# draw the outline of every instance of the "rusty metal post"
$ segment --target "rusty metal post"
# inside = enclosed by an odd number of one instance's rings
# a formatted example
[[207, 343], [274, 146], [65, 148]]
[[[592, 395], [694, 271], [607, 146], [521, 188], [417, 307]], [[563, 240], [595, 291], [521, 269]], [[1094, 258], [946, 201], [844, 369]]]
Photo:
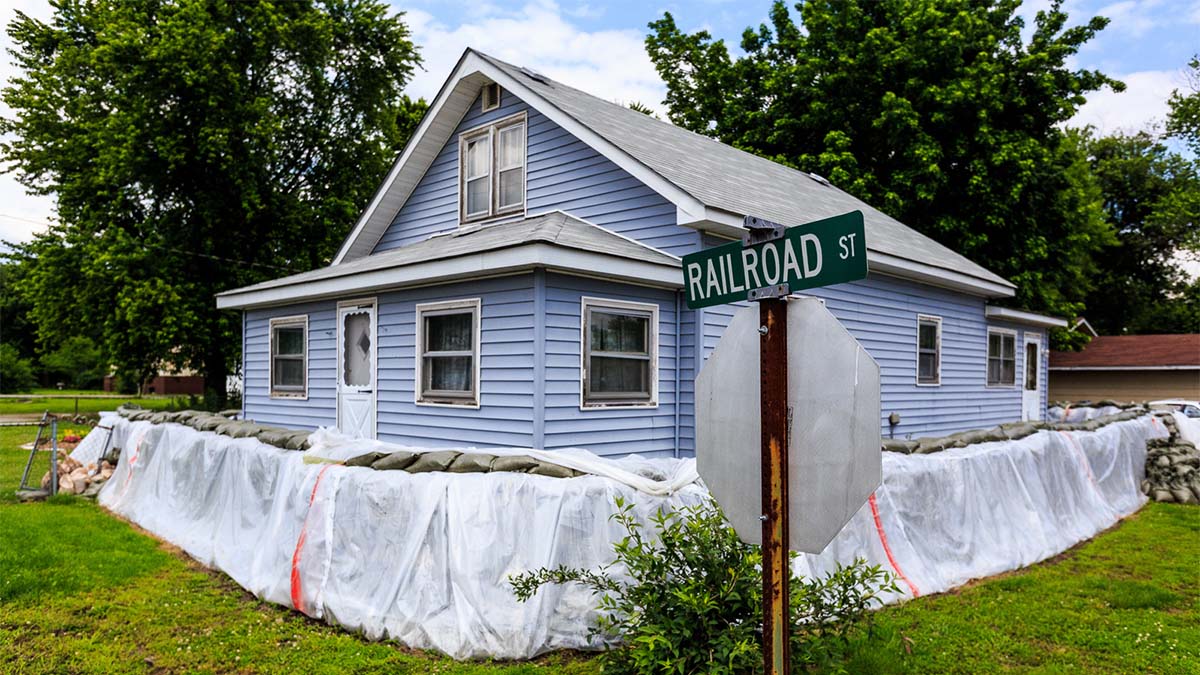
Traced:
[[58, 475], [57, 458], [58, 452], [57, 437], [58, 433], [57, 416], [51, 419], [51, 440], [50, 467], [50, 494], [55, 496], [58, 492]]
[[788, 509], [787, 440], [788, 427], [787, 356], [787, 302], [782, 297], [760, 299], [760, 395], [761, 407], [762, 539], [764, 672], [768, 675], [790, 675], [790, 635], [789, 586], [790, 576], [787, 513]]

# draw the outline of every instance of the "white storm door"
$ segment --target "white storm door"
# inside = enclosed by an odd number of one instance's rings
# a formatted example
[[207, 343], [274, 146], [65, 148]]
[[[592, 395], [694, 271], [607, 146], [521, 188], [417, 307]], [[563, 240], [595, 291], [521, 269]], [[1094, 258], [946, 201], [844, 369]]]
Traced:
[[338, 386], [338, 430], [344, 434], [358, 438], [375, 439], [376, 419], [376, 308], [373, 300], [342, 304], [338, 308], [337, 374]]
[[1041, 357], [1040, 342], [1040, 336], [1026, 334], [1024, 341], [1023, 377], [1022, 390], [1022, 420], [1027, 421], [1040, 421], [1043, 417], [1041, 407], [1041, 390], [1044, 385], [1041, 381], [1040, 376], [1041, 371], [1040, 366]]

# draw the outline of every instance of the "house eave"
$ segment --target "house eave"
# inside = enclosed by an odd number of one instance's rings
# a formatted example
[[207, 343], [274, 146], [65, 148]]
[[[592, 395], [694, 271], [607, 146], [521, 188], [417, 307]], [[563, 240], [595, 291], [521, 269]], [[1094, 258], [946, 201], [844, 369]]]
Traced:
[[542, 243], [531, 243], [517, 246], [431, 261], [264, 288], [235, 289], [217, 295], [217, 308], [222, 309], [249, 309], [344, 297], [356, 294], [373, 293], [505, 275], [542, 268], [551, 271], [588, 276], [602, 276], [607, 279], [645, 286], [673, 289], [682, 287], [682, 275], [678, 266], [660, 264], [617, 257]]
[[986, 319], [991, 319], [1044, 328], [1065, 328], [1068, 324], [1067, 320], [1056, 317], [1003, 307], [987, 306], [985, 310]]

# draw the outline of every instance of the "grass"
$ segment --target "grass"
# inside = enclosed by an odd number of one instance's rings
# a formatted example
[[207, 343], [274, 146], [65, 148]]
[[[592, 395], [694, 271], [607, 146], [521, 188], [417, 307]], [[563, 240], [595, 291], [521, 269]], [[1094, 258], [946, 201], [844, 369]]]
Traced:
[[[519, 663], [459, 662], [386, 643], [374, 643], [254, 598], [223, 575], [203, 569], [175, 549], [141, 533], [87, 501], [71, 497], [40, 504], [17, 504], [12, 494], [27, 454], [14, 448], [32, 439], [32, 427], [0, 429], [0, 672], [16, 674], [69, 673], [442, 673], [468, 675], [559, 673], [574, 675], [598, 673], [598, 661], [586, 655], [563, 653]], [[1115, 528], [1047, 563], [877, 612], [878, 637], [860, 646], [844, 670], [850, 673], [1200, 673], [1200, 508], [1152, 504]]]
[[[56, 390], [38, 390], [20, 398], [0, 398], [0, 415], [25, 415], [40, 414], [47, 411], [59, 415], [90, 414], [114, 410], [124, 402], [134, 403], [148, 409], [164, 409], [170, 405], [173, 399], [168, 396], [133, 396], [107, 399], [85, 398], [76, 399], [70, 397], [74, 392], [60, 392]], [[104, 394], [104, 392], [93, 391], [78, 393], [92, 395]]]

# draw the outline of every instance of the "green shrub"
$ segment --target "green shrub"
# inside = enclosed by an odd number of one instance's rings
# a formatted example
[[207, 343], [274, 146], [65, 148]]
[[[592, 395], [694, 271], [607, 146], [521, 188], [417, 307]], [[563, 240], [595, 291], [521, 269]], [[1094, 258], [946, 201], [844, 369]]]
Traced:
[[8, 344], [0, 344], [0, 393], [16, 393], [30, 391], [36, 384], [31, 361], [21, 358], [17, 348]]
[[[761, 602], [761, 549], [742, 542], [712, 500], [674, 512], [658, 512], [652, 519], [653, 537], [644, 532], [629, 504], [618, 498], [614, 518], [627, 533], [614, 547], [617, 559], [608, 567], [595, 571], [561, 567], [514, 575], [509, 580], [518, 599], [528, 600], [545, 584], [581, 583], [598, 594], [600, 615], [593, 629], [593, 639], [614, 646], [601, 657], [604, 673], [753, 673], [762, 671]], [[806, 666], [836, 664], [851, 653], [856, 642], [871, 637], [871, 616], [867, 609], [878, 602], [880, 591], [898, 591], [890, 575], [859, 560], [819, 579], [792, 578], [791, 593], [793, 666], [798, 670]]]
[[44, 368], [55, 377], [66, 381], [73, 389], [96, 389], [101, 387], [106, 369], [104, 360], [100, 350], [92, 340], [85, 336], [74, 336], [66, 339], [55, 351], [42, 356], [41, 361]]

